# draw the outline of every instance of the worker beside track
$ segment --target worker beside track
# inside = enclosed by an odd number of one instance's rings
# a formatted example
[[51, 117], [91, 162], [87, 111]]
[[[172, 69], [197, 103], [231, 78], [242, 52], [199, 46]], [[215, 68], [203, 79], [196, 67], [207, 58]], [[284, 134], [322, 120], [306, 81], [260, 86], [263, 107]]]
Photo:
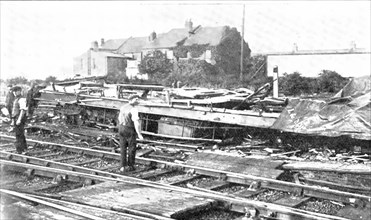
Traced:
[[26, 100], [25, 98], [21, 97], [21, 94], [22, 88], [18, 86], [14, 86], [13, 89], [15, 95], [15, 99], [13, 104], [12, 115], [12, 123], [14, 126], [16, 141], [15, 140], [15, 145], [17, 153], [21, 154], [25, 151], [27, 150], [27, 146], [24, 127], [27, 119], [26, 114], [27, 111]]
[[141, 132], [141, 125], [139, 119], [139, 114], [136, 106], [138, 103], [139, 95], [131, 95], [129, 98], [129, 103], [124, 105], [120, 108], [120, 112], [118, 117], [119, 127], [119, 131], [121, 154], [121, 166], [120, 171], [122, 172], [127, 171], [131, 171], [135, 170], [135, 166], [136, 145], [137, 144], [136, 139], [137, 135], [139, 139], [143, 139]]

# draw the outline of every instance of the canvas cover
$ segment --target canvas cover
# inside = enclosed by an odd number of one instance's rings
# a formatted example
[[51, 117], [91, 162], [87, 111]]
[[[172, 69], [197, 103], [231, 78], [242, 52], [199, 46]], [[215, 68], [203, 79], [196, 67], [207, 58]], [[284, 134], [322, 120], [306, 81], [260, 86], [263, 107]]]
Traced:
[[290, 132], [314, 135], [327, 136], [333, 137], [338, 136], [350, 136], [353, 138], [367, 140], [371, 140], [371, 107], [370, 103], [371, 95], [371, 76], [366, 76], [353, 79], [329, 101], [308, 100], [300, 99], [292, 99], [271, 128], [289, 132]]

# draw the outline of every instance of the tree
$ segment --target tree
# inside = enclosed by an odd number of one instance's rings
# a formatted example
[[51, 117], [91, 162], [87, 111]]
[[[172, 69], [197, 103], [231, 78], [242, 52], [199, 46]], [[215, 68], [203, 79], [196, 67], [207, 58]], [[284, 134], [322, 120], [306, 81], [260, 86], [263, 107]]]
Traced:
[[166, 55], [160, 51], [157, 50], [152, 53], [147, 55], [144, 57], [139, 65], [139, 70], [140, 74], [148, 74], [149, 78], [150, 79], [157, 82], [161, 82], [169, 76], [169, 74], [172, 70], [173, 65], [172, 64], [166, 57]]
[[279, 78], [280, 82], [280, 84], [279, 89], [286, 95], [299, 95], [303, 93], [311, 93], [312, 91], [308, 78], [302, 77], [300, 73], [299, 72], [295, 72], [291, 74], [284, 73], [283, 75], [284, 76]]
[[35, 80], [31, 80], [29, 83], [31, 86], [33, 84], [40, 85], [44, 83], [44, 80], [38, 79], [33, 79]]
[[348, 80], [337, 73], [338, 72], [327, 70], [322, 70], [322, 71], [319, 75], [319, 77], [317, 81], [318, 89], [319, 91], [324, 92], [334, 93], [337, 92], [344, 87]]
[[7, 84], [10, 85], [10, 84], [15, 85], [21, 85], [28, 84], [28, 80], [24, 77], [23, 76], [19, 76], [19, 77], [12, 78], [7, 80]]
[[266, 61], [267, 57], [262, 55], [258, 55], [250, 57], [248, 64], [248, 77], [247, 75], [246, 79], [248, 82], [248, 87], [253, 90], [259, 88], [269, 82], [272, 82], [272, 77], [268, 77], [267, 74], [267, 70], [266, 65], [267, 65]]
[[217, 72], [215, 66], [212, 65], [203, 60], [191, 59], [181, 60], [177, 62], [173, 72], [166, 79], [167, 84], [171, 84], [173, 82], [180, 81], [184, 84], [187, 84], [189, 86], [201, 86], [208, 87], [213, 84], [216, 86], [219, 83], [217, 79]]
[[57, 81], [55, 76], [49, 76], [45, 79], [45, 83], [48, 84], [53, 83]]

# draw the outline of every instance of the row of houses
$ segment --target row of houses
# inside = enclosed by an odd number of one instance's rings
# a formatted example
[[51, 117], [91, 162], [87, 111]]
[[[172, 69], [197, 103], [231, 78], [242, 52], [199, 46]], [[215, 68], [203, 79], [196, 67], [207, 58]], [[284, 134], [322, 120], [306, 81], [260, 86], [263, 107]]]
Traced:
[[[223, 56], [216, 56], [218, 47], [231, 48], [229, 54], [224, 58], [238, 63], [240, 59], [241, 49], [241, 36], [236, 28], [227, 26], [209, 27], [204, 27], [200, 25], [194, 27], [192, 20], [187, 20], [183, 28], [175, 28], [166, 33], [162, 33], [158, 34], [154, 31], [146, 37], [131, 37], [124, 39], [113, 39], [107, 40], [101, 39], [100, 44], [96, 41], [92, 42], [91, 47], [81, 55], [74, 58], [73, 71], [75, 75], [86, 77], [93, 76], [103, 76], [112, 73], [126, 74], [127, 78], [147, 78], [148, 76], [139, 74], [138, 65], [145, 56], [159, 50], [166, 55], [167, 59], [176, 62], [180, 59], [200, 59], [205, 61], [214, 65], [223, 61]], [[202, 46], [203, 51], [195, 56], [190, 51], [186, 52], [185, 56], [180, 56], [174, 51], [180, 48], [195, 47], [196, 46]], [[251, 52], [246, 42], [244, 42], [244, 53], [248, 58]]]

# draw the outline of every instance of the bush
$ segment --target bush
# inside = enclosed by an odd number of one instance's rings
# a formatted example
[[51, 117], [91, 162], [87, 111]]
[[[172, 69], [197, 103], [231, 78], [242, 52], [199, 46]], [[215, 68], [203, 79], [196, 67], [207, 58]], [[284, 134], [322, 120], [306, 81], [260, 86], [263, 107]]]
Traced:
[[336, 93], [341, 89], [348, 83], [348, 79], [343, 77], [334, 71], [322, 70], [318, 78], [302, 77], [300, 73], [296, 72], [290, 74], [284, 73], [283, 77], [279, 77], [279, 90], [286, 95], [291, 95], [295, 96], [303, 94], [326, 93]]
[[322, 70], [322, 72], [318, 75], [320, 75], [317, 81], [318, 81], [318, 89], [320, 92], [324, 92], [335, 93], [342, 89], [348, 82], [348, 80], [337, 73], [338, 72], [327, 70]]
[[7, 80], [7, 84], [10, 85], [24, 85], [28, 84], [28, 79], [26, 79], [26, 78], [22, 76], [19, 76], [14, 78], [8, 79]]
[[108, 73], [105, 81], [110, 84], [113, 83], [111, 84], [116, 84], [116, 83], [120, 84], [127, 83], [129, 82], [129, 78], [126, 76], [125, 72], [124, 72], [118, 71], [120, 72], [112, 72]]
[[186, 84], [189, 86], [203, 86], [207, 87], [207, 85], [211, 83], [215, 83], [214, 77], [217, 73], [217, 69], [212, 65], [203, 60], [187, 59], [189, 60], [181, 60], [177, 62], [174, 66], [175, 67], [173, 71], [165, 81], [168, 85], [175, 81], [180, 81], [184, 84]]
[[154, 81], [161, 82], [167, 78], [172, 70], [173, 66], [171, 62], [167, 59], [165, 54], [160, 51], [157, 51], [157, 50], [152, 53], [145, 56], [142, 60], [138, 67], [139, 67], [139, 73], [142, 74], [148, 74], [149, 79]]
[[296, 72], [295, 72], [291, 74], [284, 73], [283, 75], [284, 76], [279, 78], [279, 90], [283, 92], [286, 95], [300, 95], [304, 93], [311, 93], [312, 91], [309, 78], [303, 77], [302, 77], [300, 73]]

